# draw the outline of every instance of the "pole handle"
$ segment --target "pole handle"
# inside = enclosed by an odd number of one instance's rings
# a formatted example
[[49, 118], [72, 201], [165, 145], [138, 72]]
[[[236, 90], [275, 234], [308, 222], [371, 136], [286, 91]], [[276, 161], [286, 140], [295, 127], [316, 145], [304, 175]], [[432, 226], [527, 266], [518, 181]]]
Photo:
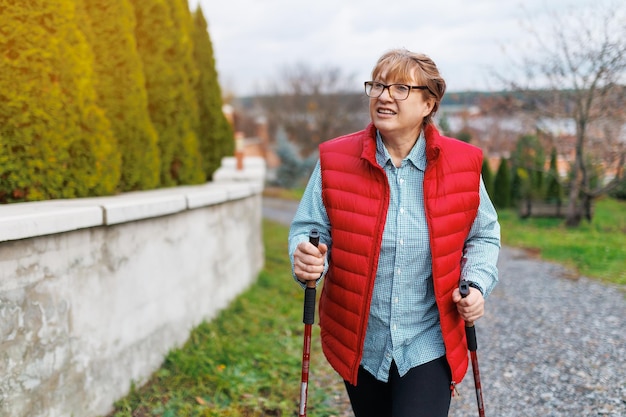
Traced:
[[[473, 322], [466, 322], [466, 336], [467, 340], [468, 348], [470, 352], [474, 352], [477, 350], [477, 346], [476, 331]], [[459, 291], [462, 298], [464, 298], [468, 296], [470, 292], [470, 286], [468, 280], [461, 280], [459, 284]]]
[[318, 230], [316, 229], [312, 229], [309, 234], [309, 242], [313, 244], [313, 245], [317, 247], [319, 244], [320, 235]]
[[[476, 330], [474, 324], [466, 322], [466, 338], [471, 359], [474, 378], [476, 396], [478, 409], [479, 417], [485, 417], [484, 404], [482, 394], [482, 386], [480, 380], [480, 375], [477, 356], [477, 347]], [[470, 287], [469, 282], [465, 280], [461, 280], [459, 284], [459, 290], [462, 297], [463, 298], [467, 297], [470, 292]]]
[[459, 285], [459, 289], [461, 297], [464, 298], [468, 296], [470, 292], [470, 286], [468, 281], [463, 279], [463, 280], [460, 281]]
[[[307, 281], [307, 287], [305, 290], [304, 300], [303, 323], [306, 324], [314, 324], [315, 316], [316, 290], [316, 282], [312, 280]], [[316, 229], [312, 229], [309, 234], [309, 242], [317, 247], [319, 244], [319, 233]]]

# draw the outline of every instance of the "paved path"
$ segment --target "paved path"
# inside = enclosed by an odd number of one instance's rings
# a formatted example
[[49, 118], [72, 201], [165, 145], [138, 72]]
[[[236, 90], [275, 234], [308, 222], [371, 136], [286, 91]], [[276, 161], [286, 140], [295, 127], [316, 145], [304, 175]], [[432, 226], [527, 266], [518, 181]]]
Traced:
[[[484, 396], [486, 415], [490, 417], [549, 417], [626, 416], [626, 289], [604, 284], [582, 277], [559, 265], [538, 260], [518, 249], [503, 247], [499, 258], [500, 282], [487, 301], [486, 316], [477, 322], [478, 353]], [[477, 417], [472, 374], [470, 370], [459, 388], [460, 395], [453, 398], [450, 417]], [[264, 214], [267, 218], [287, 224], [291, 222], [297, 203], [264, 199]], [[336, 403], [345, 409], [338, 410], [338, 415], [345, 416], [350, 415], [344, 394], [338, 393]]]
[[285, 225], [290, 225], [298, 206], [298, 201], [285, 200], [277, 198], [263, 197], [263, 216], [268, 219], [272, 220]]

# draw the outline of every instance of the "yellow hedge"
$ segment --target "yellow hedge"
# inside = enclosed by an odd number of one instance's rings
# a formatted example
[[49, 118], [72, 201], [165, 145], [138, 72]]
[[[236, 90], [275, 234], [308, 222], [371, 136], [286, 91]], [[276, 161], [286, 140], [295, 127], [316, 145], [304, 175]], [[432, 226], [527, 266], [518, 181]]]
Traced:
[[105, 195], [123, 191], [203, 182], [209, 179], [223, 155], [232, 154], [232, 131], [221, 112], [221, 100], [211, 43], [206, 30], [206, 22], [200, 12], [195, 26], [186, 0], [32, 0], [10, 2], [0, 5], [0, 178], [0, 202], [9, 202]]
[[222, 157], [234, 154], [235, 142], [232, 128], [222, 111], [222, 96], [213, 54], [213, 46], [207, 28], [207, 22], [200, 7], [198, 7], [193, 16], [194, 28], [193, 32], [194, 48], [194, 58], [199, 72], [199, 76], [195, 86], [199, 110], [198, 138], [202, 155], [203, 167], [207, 180], [211, 179], [213, 174], [220, 166]]
[[0, 60], [0, 201], [4, 202], [103, 195], [115, 192], [120, 177], [120, 158], [109, 123], [102, 111], [96, 104], [94, 85], [93, 58], [87, 41], [77, 27], [75, 1], [71, 0], [34, 0], [26, 2], [6, 2], [0, 14]]
[[161, 185], [166, 186], [181, 184], [191, 184], [205, 182], [195, 129], [197, 121], [197, 107], [190, 83], [195, 76], [187, 58], [191, 50], [191, 41], [182, 28], [183, 17], [178, 0], [171, 3], [165, 0], [132, 0], [137, 22], [135, 33], [139, 53], [143, 62], [149, 106], [150, 117], [159, 134], [159, 148], [161, 152]]
[[84, 0], [86, 11], [83, 29], [89, 40], [95, 55], [96, 89], [98, 101], [110, 122], [122, 159], [120, 190], [125, 191], [154, 188], [159, 185], [160, 179], [159, 171], [160, 161], [157, 133], [150, 119], [143, 67], [137, 48], [134, 34], [135, 26], [135, 17], [133, 8], [128, 0]]

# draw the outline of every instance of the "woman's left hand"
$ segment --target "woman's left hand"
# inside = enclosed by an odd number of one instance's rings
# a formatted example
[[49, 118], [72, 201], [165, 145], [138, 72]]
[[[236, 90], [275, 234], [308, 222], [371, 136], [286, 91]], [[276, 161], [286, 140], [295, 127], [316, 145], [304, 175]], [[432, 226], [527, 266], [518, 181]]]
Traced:
[[470, 287], [470, 293], [464, 298], [462, 297], [458, 288], [453, 291], [452, 299], [457, 305], [457, 309], [461, 317], [467, 322], [472, 323], [484, 315], [484, 298], [481, 292], [477, 288]]

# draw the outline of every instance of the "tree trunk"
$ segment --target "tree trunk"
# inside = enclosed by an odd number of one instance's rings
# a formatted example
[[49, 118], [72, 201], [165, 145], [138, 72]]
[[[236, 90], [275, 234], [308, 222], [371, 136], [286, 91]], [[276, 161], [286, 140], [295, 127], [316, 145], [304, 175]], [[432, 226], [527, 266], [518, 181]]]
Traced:
[[569, 227], [577, 227], [580, 223], [582, 217], [581, 208], [579, 201], [584, 179], [583, 143], [584, 133], [584, 124], [581, 126], [579, 121], [575, 151], [575, 162], [573, 168], [572, 178], [570, 186], [569, 199], [566, 215], [566, 225]]
[[579, 183], [577, 179], [573, 179], [572, 182], [569, 195], [569, 200], [566, 212], [566, 225], [569, 227], [574, 227], [578, 226], [581, 220], [581, 215], [579, 205], [578, 205]]

